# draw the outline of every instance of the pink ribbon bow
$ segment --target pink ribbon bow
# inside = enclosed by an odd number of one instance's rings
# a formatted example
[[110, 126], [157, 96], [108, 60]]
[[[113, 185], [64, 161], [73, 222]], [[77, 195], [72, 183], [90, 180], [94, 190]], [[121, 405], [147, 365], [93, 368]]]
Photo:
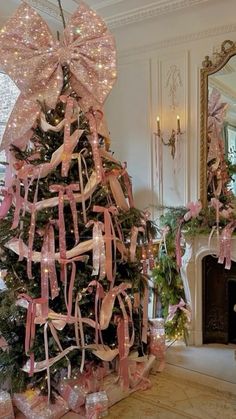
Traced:
[[186, 206], [187, 210], [188, 209], [190, 210], [184, 215], [184, 219], [186, 222], [190, 220], [192, 218], [196, 218], [199, 214], [202, 208], [202, 205], [200, 201], [196, 201], [198, 202], [189, 202]]
[[73, 90], [78, 94], [81, 108], [86, 112], [92, 106], [97, 109], [103, 104], [116, 79], [116, 54], [114, 40], [102, 19], [82, 1], [77, 10], [71, 17], [64, 31], [64, 38], [62, 42], [55, 41], [46, 23], [27, 3], [23, 1], [1, 31], [0, 40], [0, 66], [11, 78], [19, 88], [21, 92], [11, 116], [4, 135], [1, 148], [6, 149], [10, 143], [15, 143], [16, 139], [21, 146], [29, 140], [29, 133], [40, 112], [40, 107], [37, 101], [41, 102], [45, 101], [48, 107], [54, 108], [63, 86], [63, 66], [68, 65], [70, 73], [70, 83]]
[[169, 305], [168, 314], [166, 321], [170, 321], [174, 318], [175, 314], [178, 309], [182, 310], [185, 314], [187, 318], [187, 319], [190, 323], [191, 318], [191, 314], [189, 310], [186, 308], [186, 304], [182, 298], [181, 298], [178, 304], [174, 305]]

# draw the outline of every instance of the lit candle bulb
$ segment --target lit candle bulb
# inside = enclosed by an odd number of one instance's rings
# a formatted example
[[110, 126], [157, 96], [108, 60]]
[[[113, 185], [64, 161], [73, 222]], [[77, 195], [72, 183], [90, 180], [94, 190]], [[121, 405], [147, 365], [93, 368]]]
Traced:
[[180, 130], [180, 117], [181, 116], [177, 115], [177, 132], [179, 135], [181, 131]]
[[156, 119], [157, 123], [157, 133], [159, 137], [160, 135], [160, 119], [158, 115]]

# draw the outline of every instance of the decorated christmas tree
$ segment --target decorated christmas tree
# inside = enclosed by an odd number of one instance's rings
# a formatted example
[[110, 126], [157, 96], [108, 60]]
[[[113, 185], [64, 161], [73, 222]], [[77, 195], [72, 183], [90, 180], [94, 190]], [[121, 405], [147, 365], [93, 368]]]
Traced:
[[[21, 92], [9, 120], [2, 142], [7, 158], [6, 178], [2, 193], [3, 198], [0, 210], [0, 224], [1, 270], [4, 275], [5, 287], [0, 294], [0, 379], [13, 393], [37, 386], [42, 392], [50, 391], [50, 383], [56, 382], [63, 371], [84, 370], [88, 362], [98, 366], [104, 361], [118, 360], [118, 375], [124, 387], [129, 387], [128, 356], [131, 351], [136, 351], [137, 356], [144, 356], [147, 348], [147, 313], [148, 295], [146, 269], [146, 259], [152, 259], [150, 225], [146, 214], [134, 208], [130, 178], [124, 165], [118, 162], [109, 150], [109, 139], [102, 106], [116, 79], [116, 57], [114, 41], [102, 19], [83, 3], [66, 24], [62, 42], [55, 41], [45, 22], [27, 3], [23, 2], [1, 31], [0, 40], [0, 67], [12, 78]], [[137, 240], [140, 246], [149, 246], [148, 256], [137, 257]]]

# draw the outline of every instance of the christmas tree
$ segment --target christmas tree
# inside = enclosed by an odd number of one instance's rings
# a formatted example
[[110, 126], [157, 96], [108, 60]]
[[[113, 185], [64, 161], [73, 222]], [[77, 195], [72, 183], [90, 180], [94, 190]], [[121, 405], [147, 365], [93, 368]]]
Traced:
[[[58, 371], [78, 367], [83, 370], [85, 360], [97, 363], [119, 357], [119, 378], [126, 381], [127, 359], [129, 352], [136, 350], [140, 357], [145, 353], [147, 345], [147, 278], [145, 274], [146, 260], [141, 263], [136, 251], [137, 243], [151, 243], [151, 225], [146, 214], [134, 208], [130, 178], [124, 165], [118, 162], [109, 150], [109, 136], [105, 125], [102, 105], [116, 78], [116, 64], [114, 40], [100, 17], [83, 3], [73, 15], [65, 28], [63, 42], [55, 41], [43, 19], [24, 1], [0, 33], [0, 65], [18, 86], [21, 92], [12, 113], [3, 137], [2, 146], [7, 156], [6, 182], [2, 191], [3, 199], [0, 211], [0, 239], [1, 255], [0, 268], [5, 274], [4, 280], [6, 287], [0, 294], [0, 331], [1, 337], [0, 360], [0, 384], [7, 383], [12, 391], [21, 391], [30, 386], [37, 386], [43, 391], [49, 389], [51, 381], [57, 379]], [[148, 257], [152, 259], [150, 248]]]

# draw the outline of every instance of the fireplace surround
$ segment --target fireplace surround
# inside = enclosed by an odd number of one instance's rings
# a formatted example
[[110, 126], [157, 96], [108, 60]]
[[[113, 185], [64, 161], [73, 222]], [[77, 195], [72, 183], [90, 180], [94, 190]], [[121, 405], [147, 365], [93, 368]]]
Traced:
[[[202, 262], [204, 257], [208, 255], [218, 255], [219, 241], [216, 236], [211, 238], [210, 241], [208, 236], [199, 235], [192, 239], [186, 239], [186, 249], [182, 259], [181, 275], [183, 280], [186, 298], [186, 302], [191, 306], [192, 312], [192, 318], [189, 329], [189, 345], [201, 346], [203, 343], [203, 275]], [[236, 237], [232, 237], [232, 250], [231, 257], [232, 261], [236, 261]]]

